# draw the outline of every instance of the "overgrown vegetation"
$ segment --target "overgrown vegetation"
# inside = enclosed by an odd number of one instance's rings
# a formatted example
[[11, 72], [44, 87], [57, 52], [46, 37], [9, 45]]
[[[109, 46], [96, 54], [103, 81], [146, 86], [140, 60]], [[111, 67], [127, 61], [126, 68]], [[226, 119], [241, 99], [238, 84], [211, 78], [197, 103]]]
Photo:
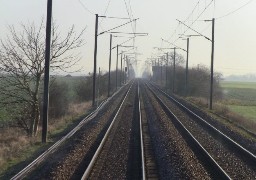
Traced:
[[[79, 117], [87, 112], [91, 109], [92, 78], [91, 76], [81, 77], [72, 77], [56, 76], [51, 78], [49, 98], [50, 102], [49, 107], [49, 136], [52, 137], [58, 134], [66, 128], [72, 123]], [[33, 137], [28, 136], [26, 127], [20, 126], [18, 119], [11, 120], [11, 114], [3, 109], [1, 113], [0, 124], [0, 170], [1, 168], [0, 174], [9, 167], [27, 158], [28, 155], [24, 152], [32, 152], [38, 149], [38, 145], [41, 140], [40, 134], [39, 132], [39, 136]], [[108, 83], [108, 72], [97, 77], [97, 90], [98, 94], [97, 98], [107, 98]], [[115, 90], [116, 85], [115, 76], [116, 72], [111, 72], [111, 95]], [[26, 114], [23, 113], [19, 115], [21, 117]], [[14, 113], [11, 110], [10, 113]], [[120, 86], [120, 83], [117, 84]], [[39, 130], [40, 133], [40, 127]]]
[[[45, 48], [45, 29], [44, 22], [43, 20], [39, 26], [37, 26], [33, 23], [27, 25], [21, 24], [21, 30], [17, 31], [15, 27], [9, 26], [8, 30], [9, 34], [7, 34], [5, 39], [1, 39], [0, 44], [0, 78], [1, 84], [0, 89], [1, 93], [0, 100], [0, 107], [8, 107], [5, 109], [13, 111], [11, 119], [15, 119], [19, 122], [18, 124], [24, 128], [30, 136], [36, 136], [38, 129], [41, 115], [40, 110], [41, 99], [40, 97], [42, 90], [42, 82], [44, 74]], [[51, 54], [50, 63], [51, 71], [60, 70], [65, 70], [75, 65], [80, 59], [74, 50], [82, 46], [84, 41], [81, 38], [83, 31], [79, 34], [77, 36], [73, 27], [71, 27], [66, 36], [62, 37], [55, 23], [52, 28]]]
[[[182, 65], [177, 65], [175, 71], [175, 79], [174, 81], [173, 66], [163, 67], [159, 66], [161, 67], [156, 66], [155, 69], [155, 73], [152, 78], [153, 82], [154, 81], [171, 93], [174, 91], [175, 94], [182, 96], [192, 97], [196, 97], [208, 99], [209, 95], [210, 85], [210, 70], [204, 66], [201, 65], [200, 68], [189, 68], [188, 73], [188, 83], [187, 90], [186, 92], [185, 83], [185, 69]], [[223, 96], [222, 90], [219, 83], [221, 78], [221, 74], [219, 73], [215, 73], [214, 75], [214, 79], [213, 83], [214, 89], [213, 93], [214, 99], [215, 100], [221, 99]], [[167, 76], [166, 75], [166, 70], [167, 72]]]

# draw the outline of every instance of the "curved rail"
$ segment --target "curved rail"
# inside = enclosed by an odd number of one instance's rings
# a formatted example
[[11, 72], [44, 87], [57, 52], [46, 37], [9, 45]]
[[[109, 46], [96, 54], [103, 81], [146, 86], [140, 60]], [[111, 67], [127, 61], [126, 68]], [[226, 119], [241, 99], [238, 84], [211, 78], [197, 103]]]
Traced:
[[189, 141], [191, 146], [196, 152], [200, 152], [200, 155], [204, 157], [204, 159], [208, 164], [208, 165], [215, 173], [214, 175], [219, 179], [231, 179], [229, 176], [218, 164], [206, 150], [196, 139], [192, 134], [183, 124], [174, 114], [154, 91], [146, 84], [148, 88], [152, 93], [159, 103], [168, 116], [172, 119], [175, 124], [179, 129], [186, 137]]

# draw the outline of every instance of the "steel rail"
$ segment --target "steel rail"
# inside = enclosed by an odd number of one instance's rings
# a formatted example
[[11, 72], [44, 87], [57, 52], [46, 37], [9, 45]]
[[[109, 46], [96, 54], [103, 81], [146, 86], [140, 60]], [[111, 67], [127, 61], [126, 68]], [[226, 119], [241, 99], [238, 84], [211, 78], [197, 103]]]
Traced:
[[176, 104], [186, 112], [198, 120], [210, 130], [217, 136], [223, 140], [231, 147], [232, 147], [232, 150], [236, 152], [239, 156], [243, 156], [243, 160], [255, 167], [256, 167], [256, 155], [255, 155], [251, 152], [238, 143], [216, 128], [204, 119], [195, 113], [177, 100], [156, 86], [151, 83], [151, 85], [158, 89], [158, 91], [165, 95], [168, 98]]
[[155, 92], [151, 89], [147, 83], [146, 85], [150, 91], [159, 103], [165, 112], [178, 127], [181, 132], [190, 140], [188, 141], [192, 143], [188, 144], [193, 148], [194, 148], [194, 151], [200, 152], [200, 155], [203, 156], [205, 161], [207, 161], [208, 164], [207, 165], [211, 167], [211, 170], [214, 170], [215, 174], [213, 175], [221, 179], [231, 179], [229, 176], [214, 159], [207, 151], [196, 139], [192, 134], [183, 124], [177, 117], [167, 106]]
[[77, 126], [66, 135], [59, 140], [55, 143], [38, 157], [23, 169], [21, 171], [11, 178], [11, 180], [14, 180], [24, 178], [27, 174], [31, 172], [35, 166], [36, 166], [48, 157], [48, 155], [52, 153], [65, 141], [71, 137], [87, 122], [92, 119], [97, 115], [99, 110], [106, 104], [107, 100], [105, 100], [99, 105], [97, 109], [84, 118]]
[[85, 180], [89, 178], [90, 175], [94, 165], [96, 163], [97, 159], [101, 152], [101, 150], [102, 150], [105, 143], [106, 142], [112, 128], [120, 112], [122, 107], [123, 107], [123, 105], [126, 100], [129, 93], [134, 82], [132, 82], [132, 84], [130, 86], [128, 91], [127, 91], [125, 96], [120, 106], [113, 119], [104, 136], [101, 142], [92, 158], [81, 179], [81, 180]]
[[138, 103], [139, 113], [140, 129], [140, 139], [141, 149], [141, 153], [142, 169], [142, 179], [145, 180], [146, 178], [145, 162], [144, 144], [143, 134], [142, 119], [141, 106], [140, 95], [139, 80], [138, 83], [138, 91], [137, 89], [138, 97]]
[[112, 96], [105, 100], [101, 102], [99, 106], [92, 112], [88, 115], [74, 128], [67, 134], [61, 138], [61, 139], [56, 142], [49, 148], [45, 151], [39, 156], [29, 164], [23, 169], [14, 176], [10, 179], [12, 180], [15, 180], [24, 178], [27, 175], [37, 166], [43, 161], [51, 154], [57, 150], [63, 143], [71, 137], [86, 123], [94, 118], [102, 108], [104, 108], [106, 104], [110, 101], [110, 99], [116, 96], [117, 94], [122, 88], [121, 88], [116, 92], [112, 95]]

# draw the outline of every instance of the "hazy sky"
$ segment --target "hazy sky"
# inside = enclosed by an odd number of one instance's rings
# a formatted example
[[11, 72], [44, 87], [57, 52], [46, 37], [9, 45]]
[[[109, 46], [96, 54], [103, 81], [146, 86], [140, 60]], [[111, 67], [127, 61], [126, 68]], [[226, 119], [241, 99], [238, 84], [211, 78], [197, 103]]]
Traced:
[[[94, 34], [95, 20], [95, 14], [120, 17], [128, 17], [128, 12], [135, 18], [139, 18], [136, 24], [136, 32], [149, 33], [148, 37], [136, 37], [136, 45], [138, 48], [138, 52], [142, 54], [138, 58], [140, 67], [144, 67], [144, 60], [159, 52], [152, 47], [160, 47], [167, 48], [172, 46], [166, 43], [162, 42], [161, 37], [168, 40], [183, 48], [186, 48], [186, 42], [180, 39], [178, 41], [179, 34], [184, 32], [187, 28], [177, 23], [176, 19], [183, 21], [187, 19], [186, 24], [190, 24], [194, 21], [193, 28], [211, 38], [211, 23], [202, 21], [202, 20], [216, 18], [215, 27], [215, 61], [214, 63], [215, 71], [221, 72], [225, 75], [236, 74], [256, 73], [256, 25], [255, 21], [256, 15], [256, 0], [178, 0], [78, 0], [53, 0], [53, 18], [60, 27], [64, 34], [73, 23], [78, 31], [87, 26], [84, 36], [86, 42], [85, 46], [81, 49], [83, 58], [79, 65], [84, 67], [84, 73], [92, 72], [93, 62]], [[18, 28], [20, 23], [34, 22], [40, 23], [41, 19], [46, 17], [46, 10], [47, 0], [0, 0], [0, 38], [4, 38], [7, 34], [6, 25], [13, 25]], [[191, 37], [190, 42], [190, 52], [189, 67], [196, 66], [200, 64], [209, 67], [210, 63], [211, 47], [211, 42], [202, 37]], [[108, 68], [109, 44], [109, 34], [106, 33], [98, 37], [98, 64], [105, 72]], [[126, 22], [128, 20], [106, 19], [100, 19], [99, 33]], [[126, 40], [127, 38], [114, 37], [113, 42], [113, 46]], [[133, 32], [130, 24], [126, 26], [115, 31]], [[239, 10], [223, 18], [219, 18], [234, 11], [248, 2], [251, 2]], [[116, 52], [114, 49], [113, 54], [112, 70], [115, 66]], [[187, 30], [186, 34], [196, 34]], [[184, 55], [183, 51], [177, 51]], [[130, 45], [133, 43], [128, 43], [125, 45]], [[195, 21], [200, 14], [202, 15]], [[127, 4], [128, 10], [125, 8]]]

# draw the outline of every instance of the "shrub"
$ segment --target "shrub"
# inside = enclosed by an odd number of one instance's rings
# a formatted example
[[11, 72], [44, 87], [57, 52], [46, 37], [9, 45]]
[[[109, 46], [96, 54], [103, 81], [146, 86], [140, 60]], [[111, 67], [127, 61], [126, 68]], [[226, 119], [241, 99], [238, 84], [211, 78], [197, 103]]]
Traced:
[[69, 105], [68, 94], [69, 90], [68, 85], [66, 82], [59, 82], [55, 80], [51, 85], [50, 87], [49, 96], [49, 116], [53, 118], [61, 117], [61, 116], [65, 115], [68, 110]]

